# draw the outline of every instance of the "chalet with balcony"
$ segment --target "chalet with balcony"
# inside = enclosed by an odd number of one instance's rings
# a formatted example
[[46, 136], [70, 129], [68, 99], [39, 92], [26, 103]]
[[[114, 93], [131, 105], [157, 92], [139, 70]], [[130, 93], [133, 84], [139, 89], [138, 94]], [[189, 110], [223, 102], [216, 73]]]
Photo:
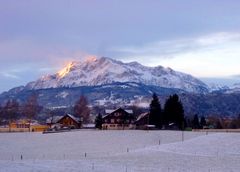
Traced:
[[118, 130], [131, 129], [135, 129], [134, 119], [133, 115], [133, 111], [131, 110], [125, 110], [121, 108], [119, 108], [115, 110], [105, 110], [106, 114], [103, 118], [103, 122], [102, 127], [103, 129]]

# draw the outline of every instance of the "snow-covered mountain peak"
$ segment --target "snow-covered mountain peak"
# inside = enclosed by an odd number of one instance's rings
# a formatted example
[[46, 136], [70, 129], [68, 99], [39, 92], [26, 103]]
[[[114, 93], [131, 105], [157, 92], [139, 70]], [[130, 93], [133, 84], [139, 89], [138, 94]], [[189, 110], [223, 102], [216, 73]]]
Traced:
[[65, 67], [57, 73], [58, 77], [61, 78], [65, 77], [71, 70], [73, 68], [74, 64], [74, 62], [70, 62], [69, 65], [68, 63], [66, 67]]
[[204, 83], [197, 79], [189, 75], [179, 72], [177, 72], [170, 68], [165, 68], [161, 66], [154, 67], [150, 67], [144, 66], [137, 62], [123, 63], [123, 62], [106, 57], [97, 58], [95, 57], [91, 57], [84, 61], [77, 61], [71, 62], [65, 67], [61, 70], [55, 74], [46, 76], [41, 78], [34, 82], [29, 83], [26, 87], [28, 89], [44, 89], [48, 88], [69, 87], [88, 86], [92, 86], [108, 84], [119, 82], [123, 83], [126, 82], [132, 82], [139, 83], [147, 85], [151, 85], [168, 88], [175, 88], [184, 90], [190, 92], [208, 92], [207, 87]]

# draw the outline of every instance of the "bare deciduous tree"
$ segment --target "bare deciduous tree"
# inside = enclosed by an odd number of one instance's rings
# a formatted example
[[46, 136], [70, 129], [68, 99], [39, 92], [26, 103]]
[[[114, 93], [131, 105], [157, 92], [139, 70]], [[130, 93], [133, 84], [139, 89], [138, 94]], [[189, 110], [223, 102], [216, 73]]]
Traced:
[[75, 115], [80, 117], [81, 119], [82, 117], [83, 123], [88, 123], [90, 119], [89, 120], [90, 114], [90, 108], [88, 106], [88, 101], [86, 97], [82, 95], [83, 96], [80, 96], [79, 100], [77, 100], [76, 104], [75, 102], [74, 111]]
[[11, 124], [13, 120], [17, 118], [17, 116], [19, 109], [19, 103], [15, 100], [8, 100], [6, 104], [3, 108], [3, 115], [5, 115], [5, 118], [8, 119], [9, 123], [9, 131], [11, 131], [11, 127], [10, 123]]
[[[37, 100], [38, 98], [36, 94], [33, 94], [29, 96], [23, 108], [23, 111], [25, 115], [29, 121], [29, 126], [31, 123], [32, 119], [36, 116], [40, 109], [40, 107]], [[30, 125], [29, 127], [29, 132], [30, 130]]]

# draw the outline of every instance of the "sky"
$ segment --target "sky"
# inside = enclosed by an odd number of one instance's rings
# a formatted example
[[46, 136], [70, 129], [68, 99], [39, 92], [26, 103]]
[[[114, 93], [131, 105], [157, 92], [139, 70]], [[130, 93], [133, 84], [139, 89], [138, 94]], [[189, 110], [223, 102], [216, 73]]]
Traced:
[[195, 0], [103, 0], [43, 0], [39, 1], [33, 0], [1, 0], [0, 5], [0, 91], [1, 92], [20, 85], [24, 85], [29, 82], [37, 79], [43, 75], [54, 73], [61, 69], [66, 63], [72, 60], [82, 60], [87, 57], [93, 55], [99, 57], [103, 56], [124, 61], [124, 62], [137, 61], [146, 66], [155, 66], [160, 65], [173, 68], [175, 70], [188, 73], [207, 82], [212, 82], [224, 84], [231, 84], [240, 80], [240, 1], [234, 0], [223, 0], [219, 1], [203, 0], [199, 1]]

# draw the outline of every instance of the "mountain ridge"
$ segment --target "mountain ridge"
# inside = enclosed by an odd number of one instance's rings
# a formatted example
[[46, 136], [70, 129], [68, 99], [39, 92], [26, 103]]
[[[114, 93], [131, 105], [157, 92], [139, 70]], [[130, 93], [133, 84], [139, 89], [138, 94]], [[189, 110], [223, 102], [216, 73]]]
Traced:
[[[196, 114], [197, 113], [203, 115], [211, 115], [218, 114], [224, 116], [233, 116], [240, 113], [240, 93], [237, 85], [234, 87], [237, 89], [229, 89], [227, 88], [214, 86], [215, 90], [209, 91], [209, 87], [201, 81], [187, 74], [177, 72], [170, 68], [165, 68], [161, 66], [153, 67], [144, 66], [137, 62], [124, 63], [120, 61], [114, 60], [107, 58], [96, 59], [92, 58], [84, 62], [71, 62], [63, 69], [57, 73], [44, 76], [36, 81], [30, 83], [25, 86], [15, 87], [6, 92], [0, 94], [0, 104], [4, 105], [8, 99], [15, 99], [20, 103], [24, 103], [30, 95], [34, 94], [38, 95], [38, 100], [40, 105], [47, 108], [60, 107], [72, 107], [82, 94], [88, 98], [90, 106], [105, 106], [103, 107], [131, 106], [136, 105], [136, 106], [148, 108], [153, 92], [158, 93], [162, 106], [168, 96], [174, 94], [178, 94], [184, 106], [184, 110], [187, 116]], [[92, 84], [74, 85], [72, 81], [89, 81], [84, 79], [88, 79], [89, 74], [91, 78]], [[161, 81], [169, 81], [162, 84], [151, 78], [152, 74], [154, 78], [159, 77]], [[150, 78], [149, 82], [142, 82], [141, 77], [142, 75]], [[96, 73], [97, 69], [101, 69], [101, 73]], [[104, 80], [105, 76], [107, 80]]]
[[93, 86], [115, 83], [116, 82], [134, 82], [143, 84], [147, 85], [151, 85], [168, 88], [172, 88], [181, 89], [188, 92], [203, 93], [208, 93], [208, 88], [206, 84], [198, 79], [188, 74], [183, 73], [175, 71], [170, 68], [166, 68], [161, 66], [151, 67], [144, 66], [137, 62], [124, 63], [120, 61], [105, 57], [100, 58], [93, 58], [82, 62], [76, 61], [70, 63], [63, 69], [57, 73], [52, 75], [47, 75], [33, 82], [31, 82], [26, 85], [26, 89], [30, 89], [34, 90], [39, 89], [53, 88], [66, 87]]

